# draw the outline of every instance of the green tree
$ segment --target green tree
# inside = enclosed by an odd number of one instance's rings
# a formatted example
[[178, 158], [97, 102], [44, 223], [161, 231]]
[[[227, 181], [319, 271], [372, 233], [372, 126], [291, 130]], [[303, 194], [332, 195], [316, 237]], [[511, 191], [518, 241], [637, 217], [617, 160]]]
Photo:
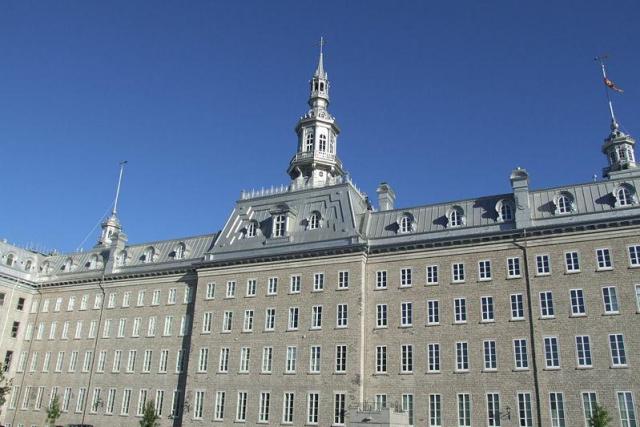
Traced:
[[141, 427], [156, 427], [159, 425], [158, 421], [160, 418], [156, 413], [154, 405], [152, 401], [147, 401], [144, 408], [143, 416], [139, 423]]
[[607, 410], [603, 407], [597, 404], [596, 404], [594, 409], [592, 415], [589, 420], [589, 427], [606, 427], [610, 426], [612, 419]]
[[12, 380], [5, 377], [5, 367], [3, 363], [0, 363], [0, 407], [5, 404], [7, 399], [7, 394], [10, 392]]
[[49, 406], [46, 410], [46, 423], [51, 426], [55, 425], [56, 420], [60, 417], [61, 413], [60, 402], [57, 393], [53, 398]]

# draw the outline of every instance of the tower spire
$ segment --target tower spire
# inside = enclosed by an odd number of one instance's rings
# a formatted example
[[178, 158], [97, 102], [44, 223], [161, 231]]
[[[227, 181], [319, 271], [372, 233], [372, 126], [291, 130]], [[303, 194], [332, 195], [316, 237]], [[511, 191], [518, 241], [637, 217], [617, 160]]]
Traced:
[[102, 246], [109, 247], [120, 240], [122, 241], [126, 240], [126, 237], [122, 231], [121, 225], [117, 215], [117, 211], [120, 192], [124, 168], [128, 161], [121, 161], [119, 165], [120, 166], [119, 171], [118, 180], [116, 188], [116, 192], [112, 209], [111, 214], [102, 224], [102, 231], [97, 246]]
[[318, 64], [310, 82], [310, 93], [308, 103], [311, 109], [299, 120], [295, 130], [298, 136], [298, 147], [296, 155], [292, 158], [288, 169], [288, 173], [292, 179], [292, 188], [304, 188], [308, 186], [316, 187], [335, 184], [345, 174], [337, 154], [337, 137], [340, 131], [333, 116], [328, 112], [330, 84], [327, 73], [324, 68], [324, 49], [325, 41], [321, 36]]

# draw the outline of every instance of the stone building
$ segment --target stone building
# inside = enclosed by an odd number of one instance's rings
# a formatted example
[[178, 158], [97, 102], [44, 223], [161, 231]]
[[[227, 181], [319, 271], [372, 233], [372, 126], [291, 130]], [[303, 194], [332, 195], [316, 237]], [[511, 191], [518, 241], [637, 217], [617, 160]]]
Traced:
[[115, 212], [105, 221], [96, 247], [83, 253], [41, 254], [0, 242], [0, 352], [13, 384], [1, 417], [6, 426], [44, 425], [46, 407], [57, 394], [62, 408], [61, 424], [136, 426], [146, 401], [154, 402], [162, 426], [196, 425], [346, 425], [353, 412], [375, 414], [387, 407], [404, 414], [414, 426], [584, 426], [596, 402], [608, 408], [616, 425], [637, 426], [640, 385], [640, 208], [636, 191], [640, 184], [640, 173], [634, 158], [634, 140], [614, 122], [602, 148], [607, 160], [601, 181], [532, 190], [526, 170], [517, 167], [510, 175], [511, 193], [397, 209], [394, 190], [385, 182], [378, 187], [378, 209], [351, 181], [338, 157], [338, 124], [328, 111], [330, 83], [321, 56], [310, 84], [309, 109], [296, 125], [297, 149], [287, 170], [292, 182], [287, 187], [242, 193], [221, 231], [208, 235], [130, 245]]

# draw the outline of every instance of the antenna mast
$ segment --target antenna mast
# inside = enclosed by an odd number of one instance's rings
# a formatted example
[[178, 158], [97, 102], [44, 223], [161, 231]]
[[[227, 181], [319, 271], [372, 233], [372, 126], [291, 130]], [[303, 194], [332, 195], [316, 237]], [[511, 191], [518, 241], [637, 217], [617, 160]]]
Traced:
[[603, 78], [605, 85], [605, 92], [608, 103], [611, 118], [612, 122], [612, 128], [617, 128], [618, 124], [616, 120], [609, 91], [608, 83], [609, 81], [607, 77], [606, 71], [605, 60], [609, 57], [606, 55], [600, 55], [594, 59], [599, 62], [601, 67]]
[[119, 196], [124, 167], [125, 164], [127, 164], [127, 160], [120, 162], [120, 166], [118, 182], [116, 190], [115, 198], [113, 207], [112, 212], [112, 216], [116, 216], [117, 212], [117, 207]]

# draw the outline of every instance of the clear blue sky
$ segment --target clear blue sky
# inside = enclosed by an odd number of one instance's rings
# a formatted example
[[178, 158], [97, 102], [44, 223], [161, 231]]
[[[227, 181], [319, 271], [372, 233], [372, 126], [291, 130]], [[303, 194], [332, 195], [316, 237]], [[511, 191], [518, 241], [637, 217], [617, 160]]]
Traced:
[[[327, 39], [325, 64], [332, 84], [332, 110], [342, 129], [337, 150], [356, 183], [373, 198], [378, 182], [387, 181], [396, 189], [399, 206], [411, 206], [510, 191], [508, 173], [517, 165], [528, 168], [534, 188], [588, 181], [606, 162], [599, 148], [608, 131], [608, 115], [599, 71], [592, 57], [601, 52], [610, 53], [609, 75], [626, 93], [614, 98], [618, 117], [626, 130], [640, 136], [640, 1], [476, 1], [451, 2], [409, 1], [196, 1], [180, 2], [158, 1], [3, 1], [0, 5], [0, 163], [1, 179], [0, 236], [19, 244], [35, 243], [65, 251], [74, 250], [111, 204], [119, 160], [128, 159], [121, 202], [121, 219], [131, 243], [214, 232], [222, 227], [242, 189], [288, 183], [286, 167], [297, 146], [293, 126], [307, 108], [307, 83], [317, 61], [317, 41], [321, 34]], [[96, 242], [94, 233], [84, 247]]]

